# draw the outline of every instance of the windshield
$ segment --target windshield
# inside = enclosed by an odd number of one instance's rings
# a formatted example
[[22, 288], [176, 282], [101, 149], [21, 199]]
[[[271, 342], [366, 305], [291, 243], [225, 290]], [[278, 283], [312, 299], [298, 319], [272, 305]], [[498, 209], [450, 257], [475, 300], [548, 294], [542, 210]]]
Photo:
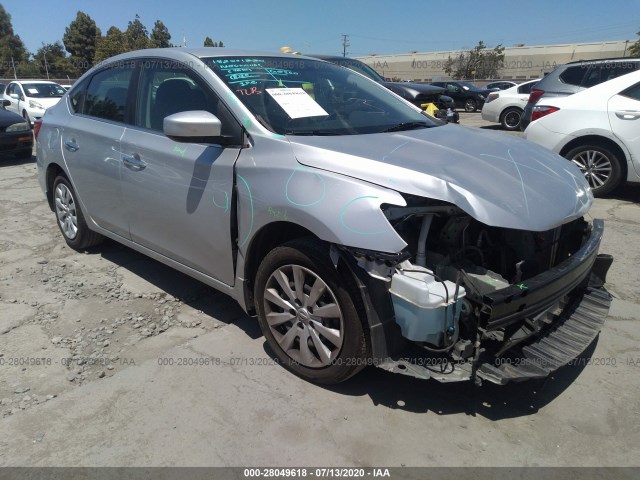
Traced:
[[334, 63], [344, 67], [349, 68], [379, 83], [385, 82], [384, 78], [377, 73], [376, 71], [366, 64], [356, 60], [351, 59], [347, 60], [342, 60]]
[[63, 96], [65, 92], [64, 88], [57, 84], [26, 83], [22, 85], [26, 95], [33, 98], [51, 98], [49, 97], [58, 98]]
[[413, 108], [381, 86], [349, 70], [326, 62], [299, 58], [267, 57], [226, 57], [203, 59], [229, 87], [260, 123], [273, 132], [280, 134], [307, 135], [347, 135], [426, 128], [441, 125], [441, 122]]

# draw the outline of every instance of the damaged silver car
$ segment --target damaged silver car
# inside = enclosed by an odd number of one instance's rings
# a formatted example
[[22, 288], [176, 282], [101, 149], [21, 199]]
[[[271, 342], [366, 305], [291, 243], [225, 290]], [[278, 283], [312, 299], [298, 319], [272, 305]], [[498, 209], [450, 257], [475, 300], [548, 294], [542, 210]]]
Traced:
[[181, 48], [137, 51], [112, 58], [88, 71], [44, 118], [36, 140], [39, 179], [67, 245], [80, 250], [93, 246], [106, 236], [146, 254], [234, 297], [249, 314], [256, 315], [269, 345], [282, 364], [301, 377], [320, 384], [344, 381], [369, 364], [401, 374], [444, 381], [483, 380], [499, 383], [544, 377], [581, 354], [600, 332], [611, 302], [604, 285], [612, 257], [598, 254], [604, 222], [584, 219], [594, 198], [579, 169], [548, 150], [504, 134], [444, 124], [356, 72], [313, 58], [242, 51]]

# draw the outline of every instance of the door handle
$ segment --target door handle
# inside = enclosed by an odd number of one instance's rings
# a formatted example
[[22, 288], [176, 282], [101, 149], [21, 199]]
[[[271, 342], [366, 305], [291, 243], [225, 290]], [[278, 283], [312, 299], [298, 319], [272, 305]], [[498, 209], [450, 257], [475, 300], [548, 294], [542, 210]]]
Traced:
[[129, 168], [137, 171], [142, 170], [146, 168], [147, 164], [141, 160], [138, 154], [132, 155], [123, 155], [122, 160], [125, 166]]
[[630, 120], [635, 119], [640, 117], [640, 111], [626, 110], [620, 110], [615, 112], [616, 116], [621, 119], [626, 120]]
[[79, 149], [79, 145], [72, 140], [68, 140], [64, 142], [65, 148], [70, 151], [73, 152], [77, 151]]

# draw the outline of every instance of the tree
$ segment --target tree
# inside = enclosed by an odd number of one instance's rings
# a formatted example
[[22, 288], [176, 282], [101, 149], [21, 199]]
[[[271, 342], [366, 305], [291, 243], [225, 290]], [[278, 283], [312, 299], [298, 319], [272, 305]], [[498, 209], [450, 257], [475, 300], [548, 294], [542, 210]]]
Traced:
[[43, 45], [36, 53], [33, 58], [34, 64], [37, 68], [40, 75], [44, 75], [48, 74], [53, 77], [76, 76], [78, 73], [78, 69], [74, 68], [72, 61], [66, 54], [64, 47], [60, 41]]
[[129, 51], [128, 41], [125, 34], [121, 30], [114, 26], [112, 26], [107, 32], [106, 36], [100, 38], [96, 49], [95, 58], [96, 63], [116, 55]]
[[15, 73], [19, 74], [22, 68], [28, 67], [29, 58], [29, 54], [19, 36], [14, 34], [10, 16], [0, 3], [0, 75], [7, 77], [13, 77]]
[[156, 20], [150, 36], [150, 43], [152, 47], [157, 48], [163, 48], [172, 47], [170, 42], [171, 36], [167, 28], [162, 21]]
[[146, 28], [142, 23], [138, 14], [136, 14], [134, 21], [129, 21], [127, 29], [124, 33], [127, 40], [129, 50], [135, 50], [149, 48], [150, 44], [150, 40], [148, 36], [148, 32]]
[[217, 46], [220, 47], [224, 47], [223, 43], [224, 42], [220, 41]]
[[[639, 39], [628, 49], [629, 56], [636, 57], [640, 57], [640, 39]], [[640, 31], [636, 34], [640, 36]]]
[[456, 79], [496, 78], [504, 62], [504, 47], [499, 45], [490, 50], [487, 47], [481, 40], [477, 46], [468, 52], [461, 52], [457, 57], [453, 58], [449, 57], [445, 65], [444, 69], [446, 73]]
[[204, 41], [204, 46], [207, 47], [212, 47], [216, 46], [211, 38], [207, 36]]
[[97, 42], [101, 35], [100, 29], [96, 25], [95, 21], [88, 15], [82, 11], [78, 11], [76, 17], [65, 30], [63, 38], [64, 47], [71, 55], [71, 60], [74, 66], [83, 72], [93, 65], [96, 49]]

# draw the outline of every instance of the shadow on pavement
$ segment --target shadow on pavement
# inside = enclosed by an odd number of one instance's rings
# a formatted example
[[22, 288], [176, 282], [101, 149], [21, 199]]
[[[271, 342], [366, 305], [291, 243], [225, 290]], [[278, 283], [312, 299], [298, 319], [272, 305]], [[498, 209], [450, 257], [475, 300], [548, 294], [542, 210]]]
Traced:
[[18, 157], [8, 154], [0, 154], [0, 168], [4, 167], [25, 165], [31, 163], [35, 165], [35, 160], [36, 162], [35, 156], [23, 157]]

